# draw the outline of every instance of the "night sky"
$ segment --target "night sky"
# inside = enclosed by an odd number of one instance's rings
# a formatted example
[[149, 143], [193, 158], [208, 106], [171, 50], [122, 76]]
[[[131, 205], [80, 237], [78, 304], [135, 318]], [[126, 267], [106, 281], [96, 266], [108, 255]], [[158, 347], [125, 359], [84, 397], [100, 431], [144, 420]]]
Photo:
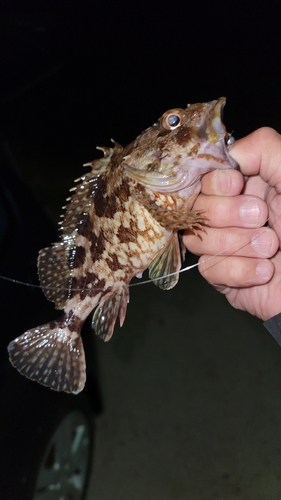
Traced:
[[[100, 155], [95, 150], [95, 145], [109, 145], [111, 136], [124, 146], [151, 124], [166, 110], [173, 107], [185, 107], [187, 103], [210, 100], [223, 96], [228, 97], [224, 117], [228, 129], [238, 138], [263, 125], [272, 126], [281, 132], [281, 56], [280, 13], [277, 9], [278, 2], [213, 1], [133, 2], [107, 0], [83, 1], [48, 1], [28, 0], [24, 2], [10, 0], [1, 3], [0, 21], [1, 43], [0, 59], [1, 63], [0, 101], [1, 107], [1, 139], [9, 145], [26, 179], [39, 194], [45, 182], [52, 185], [54, 199], [65, 180], [66, 190], [73, 184], [70, 180], [82, 174], [82, 164]], [[52, 195], [49, 185], [48, 198]]]

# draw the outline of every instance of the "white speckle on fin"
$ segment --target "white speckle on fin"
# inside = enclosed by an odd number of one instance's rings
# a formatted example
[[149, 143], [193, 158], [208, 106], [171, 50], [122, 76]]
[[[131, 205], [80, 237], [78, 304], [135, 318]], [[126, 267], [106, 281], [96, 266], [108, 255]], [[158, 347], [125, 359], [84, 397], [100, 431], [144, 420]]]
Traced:
[[86, 381], [85, 362], [85, 356], [81, 337], [79, 333], [70, 330], [62, 321], [58, 321], [43, 325], [27, 331], [9, 344], [8, 349], [10, 360], [13, 365], [20, 373], [28, 378], [57, 391], [62, 391], [70, 393], [78, 393], [83, 390]]

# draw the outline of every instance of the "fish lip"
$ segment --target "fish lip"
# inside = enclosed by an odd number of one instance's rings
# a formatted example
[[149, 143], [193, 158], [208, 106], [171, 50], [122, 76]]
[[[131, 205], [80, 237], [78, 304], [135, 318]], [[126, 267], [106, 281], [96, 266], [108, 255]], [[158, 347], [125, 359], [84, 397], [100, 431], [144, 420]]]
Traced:
[[224, 135], [226, 134], [226, 130], [222, 120], [223, 118], [223, 110], [225, 106], [226, 102], [226, 97], [222, 97], [215, 101], [212, 111], [213, 111], [213, 115], [212, 122], [214, 130], [219, 134], [224, 133]]
[[205, 139], [206, 137], [206, 133], [209, 128], [215, 132], [215, 134], [208, 136], [207, 139], [212, 142], [217, 142], [218, 139], [217, 134], [220, 138], [225, 137], [227, 132], [222, 120], [223, 116], [223, 110], [225, 106], [226, 102], [226, 97], [220, 97], [219, 99], [215, 100], [209, 102], [206, 112], [204, 115], [201, 125], [201, 127], [205, 128]]
[[206, 103], [206, 107], [202, 114], [201, 121], [198, 126], [198, 136], [202, 142], [206, 141], [210, 144], [216, 144], [221, 138], [225, 138], [227, 132], [225, 127], [222, 121], [223, 109], [226, 103], [226, 99], [225, 96], [220, 98]]
[[219, 99], [212, 101], [208, 104], [210, 105], [209, 112], [212, 122], [212, 127], [215, 132], [219, 137], [219, 138], [216, 142], [220, 144], [222, 151], [226, 156], [231, 168], [236, 169], [239, 167], [236, 161], [230, 156], [229, 151], [229, 147], [231, 147], [227, 144], [227, 140], [228, 134], [226, 128], [222, 120], [223, 118], [223, 112], [226, 102], [226, 97], [220, 97]]

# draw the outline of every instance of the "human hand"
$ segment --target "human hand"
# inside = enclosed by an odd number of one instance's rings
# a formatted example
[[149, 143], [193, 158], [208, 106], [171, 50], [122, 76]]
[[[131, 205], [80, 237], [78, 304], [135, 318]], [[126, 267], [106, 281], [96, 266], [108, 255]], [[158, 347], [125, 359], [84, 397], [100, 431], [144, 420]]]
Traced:
[[[261, 128], [244, 138], [235, 142], [230, 151], [231, 156], [239, 163], [241, 172], [230, 170], [215, 170], [202, 178], [202, 191], [194, 206], [194, 210], [204, 210], [209, 224], [205, 232], [200, 232], [200, 237], [185, 233], [183, 242], [192, 253], [202, 256], [199, 260], [199, 270], [206, 280], [227, 296], [228, 301], [236, 308], [245, 310], [254, 315], [265, 320], [281, 312], [281, 254], [280, 250], [281, 238], [281, 136], [271, 128]], [[263, 227], [267, 220], [269, 227]]]

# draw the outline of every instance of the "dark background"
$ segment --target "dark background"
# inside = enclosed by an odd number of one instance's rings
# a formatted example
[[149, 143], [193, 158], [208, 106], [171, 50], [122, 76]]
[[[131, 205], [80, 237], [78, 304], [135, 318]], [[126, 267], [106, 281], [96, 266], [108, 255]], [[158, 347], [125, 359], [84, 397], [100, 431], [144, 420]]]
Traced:
[[[100, 155], [95, 146], [109, 145], [111, 137], [125, 146], [169, 108], [226, 96], [225, 123], [237, 139], [261, 126], [269, 125], [281, 132], [281, 16], [277, 1], [160, 1], [122, 2], [111, 0], [80, 1], [50, 0], [0, 0], [0, 138], [3, 154], [0, 158], [1, 189], [7, 186], [21, 202], [7, 234], [0, 198], [0, 236], [9, 234], [9, 242], [0, 247], [0, 273], [31, 283], [36, 280], [36, 260], [38, 249], [54, 241], [51, 229], [19, 179], [11, 181], [15, 168], [56, 223], [74, 179], [83, 173], [82, 164]], [[186, 492], [194, 498], [241, 498], [241, 487], [245, 498], [280, 500], [280, 348], [258, 322], [227, 307], [225, 299], [217, 294], [199, 276], [185, 273], [177, 287], [166, 295], [155, 288], [138, 287], [134, 290], [125, 325], [108, 344], [98, 343], [102, 389], [107, 409], [99, 421], [93, 485], [100, 498], [126, 498], [132, 498], [132, 493], [125, 494], [128, 488], [141, 498], [151, 498], [155, 487], [156, 498], [175, 498], [175, 484], [183, 488], [176, 498], [186, 498]], [[8, 469], [16, 476], [15, 457], [26, 457], [26, 446], [21, 437], [29, 439], [20, 413], [21, 403], [29, 423], [37, 400], [45, 409], [48, 390], [23, 378], [9, 365], [6, 348], [9, 341], [36, 324], [40, 300], [52, 307], [38, 291], [2, 281], [0, 286], [1, 310], [1, 383], [5, 382], [5, 394], [1, 386], [2, 421], [9, 457], [7, 462], [5, 447], [0, 445]], [[44, 321], [54, 318], [50, 312]], [[26, 392], [34, 400], [30, 405]], [[13, 434], [9, 419], [17, 431]], [[167, 483], [172, 493], [166, 492]], [[276, 494], [270, 494], [276, 485]]]
[[1, 49], [0, 54], [1, 71], [0, 88], [1, 122], [1, 137], [10, 147], [26, 180], [56, 220], [73, 181], [83, 172], [81, 165], [97, 156], [95, 145], [109, 145], [111, 136], [124, 146], [153, 122], [167, 109], [178, 106], [185, 107], [187, 103], [211, 100], [223, 95], [227, 97], [225, 120], [228, 128], [238, 138], [263, 125], [269, 125], [281, 131], [280, 9], [277, 2], [213, 1], [189, 2], [138, 1], [132, 2], [107, 0], [77, 1], [9, 0], [1, 3], [0, 12]]

